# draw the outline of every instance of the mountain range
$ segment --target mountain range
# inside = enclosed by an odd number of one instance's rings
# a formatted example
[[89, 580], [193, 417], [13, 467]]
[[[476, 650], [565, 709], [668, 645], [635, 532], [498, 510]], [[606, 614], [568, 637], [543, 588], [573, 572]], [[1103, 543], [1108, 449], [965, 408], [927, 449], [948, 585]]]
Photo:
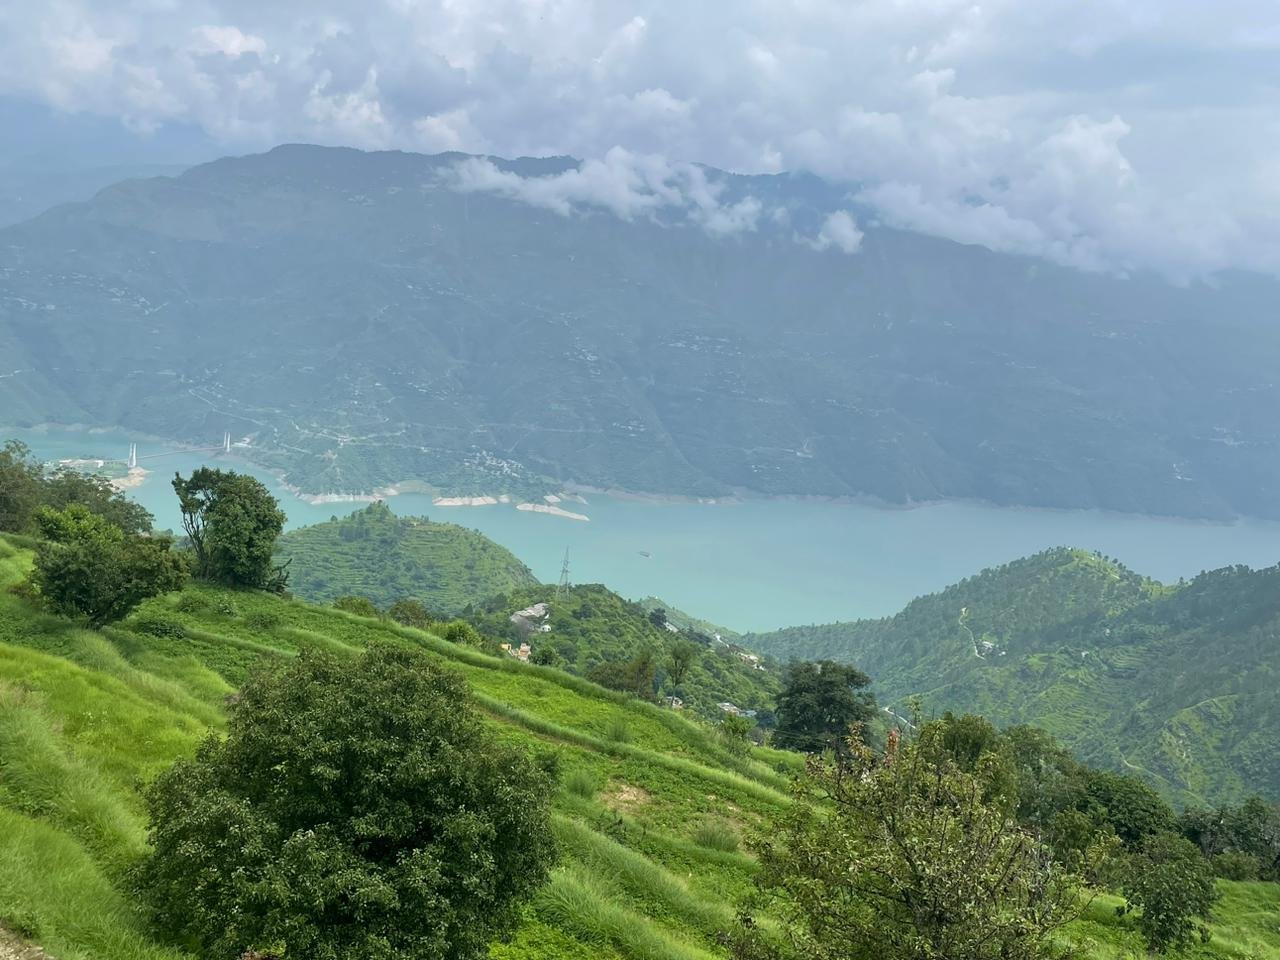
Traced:
[[[1280, 342], [1274, 281], [1239, 274], [1179, 288], [1151, 275], [1102, 276], [879, 225], [849, 197], [851, 187], [802, 175], [738, 176], [698, 167], [709, 203], [700, 218], [547, 199], [545, 190], [586, 174], [569, 158], [498, 160], [286, 145], [261, 155], [215, 161], [174, 176], [125, 181], [0, 232], [0, 410], [12, 426], [50, 421], [112, 425], [179, 440], [217, 441], [229, 429], [255, 458], [307, 491], [363, 491], [411, 479], [448, 494], [549, 492], [567, 483], [659, 493], [855, 496], [895, 503], [951, 498], [1203, 517], [1277, 516]], [[480, 162], [492, 188], [461, 187], [459, 170]], [[840, 211], [848, 218], [838, 243], [824, 231]]]
[[873, 677], [877, 696], [896, 713], [908, 716], [914, 703], [926, 717], [946, 711], [982, 713], [998, 724], [1028, 723], [1049, 730], [1088, 764], [1142, 774], [1176, 802], [1193, 804], [1239, 798], [1257, 792], [1280, 798], [1280, 765], [1276, 731], [1280, 729], [1280, 566], [1259, 570], [1236, 566], [1207, 572], [1187, 581], [1166, 586], [1132, 572], [1114, 560], [1081, 550], [1055, 549], [977, 574], [935, 594], [919, 598], [892, 617], [744, 635], [742, 644], [779, 658], [829, 658], [853, 663]]

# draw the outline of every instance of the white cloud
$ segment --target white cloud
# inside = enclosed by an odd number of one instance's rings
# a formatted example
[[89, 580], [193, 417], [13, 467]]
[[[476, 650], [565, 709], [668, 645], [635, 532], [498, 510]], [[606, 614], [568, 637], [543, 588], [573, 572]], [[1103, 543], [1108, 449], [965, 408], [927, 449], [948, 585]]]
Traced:
[[834, 248], [846, 254], [856, 254], [860, 248], [864, 235], [857, 225], [853, 216], [846, 211], [838, 210], [826, 216], [816, 236], [812, 238], [806, 238], [796, 235], [796, 240], [820, 252]]
[[260, 37], [246, 34], [234, 26], [204, 25], [196, 29], [196, 49], [203, 48], [211, 52], [216, 52], [232, 58], [237, 58], [247, 53], [263, 54], [266, 49], [265, 41]]
[[659, 156], [635, 154], [615, 146], [601, 159], [584, 161], [576, 168], [552, 175], [523, 177], [511, 171], [504, 171], [488, 159], [471, 158], [458, 163], [448, 175], [447, 185], [459, 191], [492, 193], [568, 216], [585, 208], [604, 209], [627, 221], [658, 218], [664, 214], [699, 226], [714, 236], [725, 237], [754, 230], [764, 206], [755, 197], [747, 197], [730, 204], [720, 202], [722, 186], [709, 180], [702, 168], [688, 163], [671, 163]]
[[[1279, 112], [1280, 36], [1274, 5], [1251, 0], [983, 0], [742, 1], [730, 7], [663, 0], [390, 0], [378, 4], [355, 0], [195, 0], [144, 4], [70, 0], [39, 4], [0, 0], [0, 94], [118, 118], [141, 131], [177, 124], [200, 126], [234, 152], [290, 140], [517, 155], [569, 154], [596, 160], [541, 202], [600, 206], [627, 216], [649, 216], [673, 185], [636, 158], [697, 161], [736, 171], [803, 169], [851, 183], [884, 221], [1095, 269], [1155, 268], [1178, 276], [1241, 267], [1280, 272]], [[713, 232], [751, 230], [768, 209], [684, 200], [685, 216]], [[620, 144], [634, 160], [626, 170], [607, 154]]]

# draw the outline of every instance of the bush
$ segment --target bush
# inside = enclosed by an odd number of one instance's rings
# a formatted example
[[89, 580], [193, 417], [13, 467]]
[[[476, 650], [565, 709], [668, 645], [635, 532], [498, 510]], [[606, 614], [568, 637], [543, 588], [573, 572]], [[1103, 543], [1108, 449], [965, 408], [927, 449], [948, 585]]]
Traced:
[[166, 618], [152, 615], [139, 617], [133, 624], [135, 631], [158, 637], [173, 638], [182, 638], [187, 634], [182, 624]]
[[217, 597], [214, 601], [212, 606], [215, 613], [225, 617], [232, 618], [237, 617], [239, 613], [238, 607], [234, 600], [228, 596], [223, 595]]
[[250, 614], [245, 621], [247, 626], [253, 629], [266, 632], [273, 630], [279, 626], [282, 620], [279, 614], [273, 612], [261, 611]]
[[477, 647], [482, 644], [483, 639], [471, 624], [463, 620], [455, 619], [447, 624], [442, 633], [444, 639], [456, 644]]
[[175, 604], [175, 609], [182, 613], [193, 614], [207, 610], [209, 606], [208, 601], [198, 593], [184, 592], [178, 598]]
[[1216, 855], [1212, 860], [1213, 871], [1216, 876], [1225, 879], [1235, 881], [1255, 881], [1259, 879], [1261, 872], [1261, 864], [1259, 858], [1250, 854], [1237, 851], [1230, 851]]
[[584, 767], [576, 767], [565, 777], [564, 784], [565, 789], [571, 794], [586, 799], [594, 798], [599, 788], [599, 780], [595, 773]]
[[320, 960], [354, 957], [460, 960], [487, 955], [489, 943], [516, 930], [524, 903], [544, 881], [555, 855], [549, 820], [550, 780], [537, 765], [499, 742], [483, 723], [461, 678], [416, 650], [375, 647], [355, 660], [311, 651], [249, 679], [231, 707], [226, 737], [210, 735], [193, 759], [178, 761], [147, 790], [151, 853], [135, 875], [138, 890], [160, 931], [203, 958], [237, 957], [253, 951]]
[[610, 719], [606, 727], [605, 736], [609, 741], [617, 743], [629, 743], [633, 737], [625, 717], [614, 714]]
[[367, 598], [360, 596], [349, 595], [336, 598], [331, 605], [337, 609], [357, 616], [371, 618], [381, 618], [381, 613], [373, 602]]
[[738, 851], [739, 839], [737, 834], [729, 824], [722, 820], [710, 819], [702, 822], [695, 830], [693, 839], [696, 844], [707, 849], [730, 853]]

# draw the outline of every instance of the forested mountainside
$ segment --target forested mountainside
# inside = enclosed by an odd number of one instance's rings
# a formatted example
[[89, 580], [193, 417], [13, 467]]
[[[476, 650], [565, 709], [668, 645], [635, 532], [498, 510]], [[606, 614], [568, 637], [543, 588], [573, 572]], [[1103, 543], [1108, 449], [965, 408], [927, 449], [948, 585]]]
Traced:
[[[484, 190], [458, 191], [459, 154], [433, 156], [293, 146], [193, 168], [179, 177], [129, 181], [0, 232], [0, 406], [7, 421], [115, 424], [180, 440], [248, 436], [254, 456], [306, 490], [354, 491], [412, 478], [453, 493], [546, 492], [564, 481], [653, 492], [866, 495], [897, 503], [941, 497], [1219, 517], [1240, 513], [1276, 517], [1280, 459], [1276, 420], [1280, 332], [1273, 320], [1274, 282], [1239, 276], [1178, 289], [1152, 278], [1091, 275], [867, 223], [856, 253], [811, 241], [827, 213], [846, 204], [847, 188], [800, 176], [737, 177], [706, 171], [723, 207], [751, 198], [761, 215], [728, 236], [726, 224], [674, 224], [582, 206], [566, 214]], [[500, 177], [561, 175], [577, 162], [563, 158], [494, 163]]]
[[455, 524], [433, 522], [423, 518], [397, 516], [380, 501], [346, 517], [296, 529], [281, 537], [276, 548], [281, 559], [289, 563], [290, 589], [302, 599], [323, 603], [348, 595], [363, 596], [382, 609], [402, 599], [415, 599], [437, 615], [453, 616], [469, 605], [501, 593], [537, 585], [536, 576], [509, 551], [478, 532]]
[[949, 710], [983, 713], [999, 724], [1032, 723], [1051, 731], [1089, 763], [1144, 774], [1168, 796], [1182, 802], [1238, 798], [1254, 790], [1280, 797], [1280, 764], [1276, 731], [1280, 729], [1280, 566], [1256, 571], [1241, 566], [1208, 572], [1186, 582], [1164, 587], [1102, 556], [1060, 548], [979, 573], [939, 593], [917, 599], [892, 618], [794, 628], [743, 637], [745, 645], [781, 659], [827, 657], [854, 663], [874, 678], [878, 697], [903, 714], [909, 697], [919, 697], [925, 715]]

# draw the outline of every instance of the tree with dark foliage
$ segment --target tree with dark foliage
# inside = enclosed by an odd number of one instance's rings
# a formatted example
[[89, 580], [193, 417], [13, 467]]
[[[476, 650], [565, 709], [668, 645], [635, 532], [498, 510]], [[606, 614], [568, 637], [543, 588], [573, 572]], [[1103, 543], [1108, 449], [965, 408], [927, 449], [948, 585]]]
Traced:
[[187, 479], [176, 473], [172, 483], [179, 500], [183, 526], [196, 557], [196, 576], [235, 587], [283, 591], [288, 581], [283, 569], [273, 565], [273, 552], [286, 518], [278, 503], [261, 482], [251, 476], [200, 466]]
[[784, 687], [777, 699], [777, 725], [772, 741], [779, 747], [804, 752], [814, 752], [829, 748], [841, 749], [853, 728], [859, 728], [875, 716], [875, 701], [866, 689], [870, 683], [870, 677], [853, 667], [826, 660], [818, 662], [795, 662], [788, 667], [784, 680]]
[[166, 537], [144, 537], [128, 534], [82, 505], [74, 504], [61, 511], [43, 506], [35, 516], [43, 541], [39, 546], [28, 584], [49, 608], [65, 616], [85, 618], [94, 629], [121, 619], [149, 597], [179, 589], [188, 576], [184, 558], [170, 551], [171, 541]]
[[137, 873], [138, 888], [159, 929], [205, 958], [238, 957], [250, 950], [316, 960], [353, 958], [455, 960], [485, 956], [491, 941], [516, 930], [522, 904], [544, 882], [555, 855], [549, 820], [550, 777], [535, 763], [501, 743], [485, 728], [463, 680], [420, 653], [402, 648], [374, 648], [355, 660], [313, 652], [248, 680], [231, 708], [227, 735], [210, 735], [193, 759], [180, 761], [156, 780], [147, 793], [152, 851]]

